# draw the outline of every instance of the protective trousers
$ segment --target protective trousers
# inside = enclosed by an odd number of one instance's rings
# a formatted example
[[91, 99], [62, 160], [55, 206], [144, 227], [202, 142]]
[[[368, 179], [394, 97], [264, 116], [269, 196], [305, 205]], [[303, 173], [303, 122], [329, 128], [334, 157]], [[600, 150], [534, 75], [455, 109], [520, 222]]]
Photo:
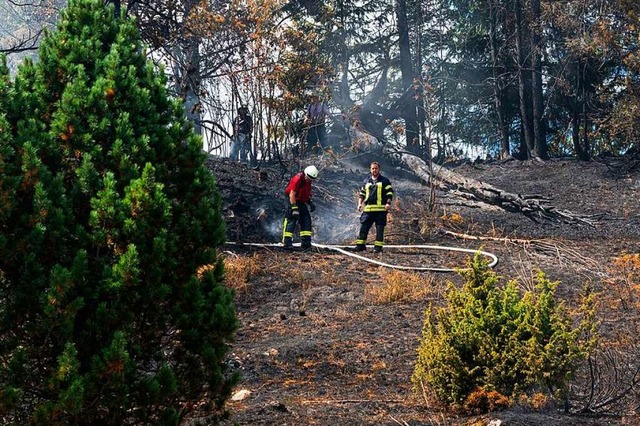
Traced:
[[364, 247], [370, 230], [374, 222], [376, 226], [376, 238], [373, 247], [381, 249], [384, 244], [384, 231], [387, 221], [387, 211], [375, 211], [373, 212], [363, 212], [360, 218], [361, 227], [356, 242], [356, 246]]
[[319, 124], [314, 124], [308, 129], [307, 138], [307, 148], [313, 152], [322, 151], [326, 146], [326, 128], [324, 123]]
[[296, 203], [298, 208], [299, 216], [297, 219], [292, 215], [292, 208], [291, 204], [287, 202], [283, 226], [283, 237], [282, 241], [286, 248], [291, 246], [296, 226], [299, 222], [300, 226], [300, 230], [299, 234], [302, 248], [307, 248], [311, 247], [312, 227], [312, 219], [306, 203]]

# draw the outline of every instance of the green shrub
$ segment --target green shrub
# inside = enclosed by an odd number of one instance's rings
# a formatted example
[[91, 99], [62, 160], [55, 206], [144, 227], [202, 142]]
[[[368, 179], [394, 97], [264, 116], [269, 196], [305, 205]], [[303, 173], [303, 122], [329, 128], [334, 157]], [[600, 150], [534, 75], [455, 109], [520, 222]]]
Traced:
[[556, 282], [551, 282], [540, 272], [537, 277], [535, 291], [529, 291], [521, 295], [515, 282], [510, 282], [503, 288], [498, 287], [498, 278], [481, 257], [477, 255], [462, 274], [466, 281], [460, 290], [450, 283], [446, 306], [438, 309], [432, 314], [430, 308], [427, 312], [412, 381], [417, 390], [429, 390], [441, 403], [452, 408], [459, 408], [465, 405], [477, 407], [476, 403], [470, 404], [468, 398], [479, 390], [494, 391], [508, 398], [542, 387], [553, 393], [563, 390], [578, 364], [585, 359], [595, 340], [592, 295], [585, 296], [581, 322], [574, 327], [562, 303], [557, 303], [555, 299]]
[[[237, 376], [225, 368], [224, 358], [237, 326], [232, 292], [221, 285], [222, 267], [216, 248], [223, 244], [225, 231], [215, 180], [205, 165], [201, 141], [184, 117], [182, 105], [168, 97], [165, 78], [145, 59], [137, 31], [132, 21], [114, 18], [113, 9], [100, 0], [72, 0], [62, 15], [56, 31], [47, 35], [41, 43], [37, 62], [25, 61], [12, 82], [5, 65], [0, 71], [0, 287], [0, 419], [16, 424], [177, 424], [196, 407], [218, 414]], [[196, 273], [204, 265], [216, 265], [203, 274]]]

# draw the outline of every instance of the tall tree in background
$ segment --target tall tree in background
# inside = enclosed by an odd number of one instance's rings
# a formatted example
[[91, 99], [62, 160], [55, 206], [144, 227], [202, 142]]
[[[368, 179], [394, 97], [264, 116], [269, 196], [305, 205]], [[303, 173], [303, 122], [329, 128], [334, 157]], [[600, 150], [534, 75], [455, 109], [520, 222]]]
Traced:
[[532, 111], [531, 84], [531, 73], [530, 50], [528, 24], [530, 23], [526, 19], [524, 9], [524, 4], [525, 0], [514, 0], [515, 30], [517, 60], [518, 66], [517, 70], [518, 88], [520, 107], [521, 132], [522, 136], [521, 140], [519, 156], [522, 158], [531, 158], [534, 148], [533, 120]]
[[[435, 11], [430, 24], [434, 21], [443, 22], [434, 33], [422, 32], [423, 44], [430, 48], [423, 50], [424, 62], [429, 65], [436, 96], [441, 106], [441, 111], [435, 139], [449, 141], [443, 149], [448, 157], [466, 155], [465, 151], [478, 152], [485, 148], [499, 156], [501, 151], [510, 152], [510, 147], [502, 145], [510, 143], [512, 122], [517, 104], [517, 88], [514, 92], [513, 80], [515, 49], [507, 43], [511, 35], [511, 28], [507, 24], [507, 14], [504, 7], [499, 4], [486, 1], [456, 0], [448, 7], [431, 7]], [[499, 121], [498, 114], [503, 115]]]
[[532, 68], [532, 108], [533, 130], [534, 139], [532, 156], [547, 160], [547, 137], [545, 120], [542, 75], [542, 62], [541, 57], [543, 53], [544, 47], [541, 36], [543, 23], [542, 21], [540, 0], [531, 0], [531, 58]]
[[204, 164], [201, 140], [194, 135], [180, 104], [169, 100], [165, 80], [146, 59], [134, 23], [115, 19], [112, 8], [105, 8], [101, 0], [73, 0], [61, 17], [57, 30], [42, 41], [38, 63], [25, 62], [11, 85], [3, 72], [1, 98], [9, 125], [0, 124], [0, 165], [2, 200], [0, 207], [0, 364], [0, 414], [15, 424], [178, 424], [206, 397], [205, 412], [214, 413], [221, 407], [234, 381], [222, 362], [237, 325], [231, 292], [220, 285], [222, 269], [216, 250], [224, 241], [224, 224], [214, 178]]
[[251, 14], [251, 8], [258, 2], [249, 2], [218, 0], [209, 1], [191, 0], [165, 0], [159, 1], [139, 0], [108, 0], [115, 5], [116, 17], [119, 9], [135, 19], [142, 38], [152, 49], [149, 53], [154, 60], [166, 65], [170, 86], [176, 96], [183, 100], [187, 116], [194, 125], [196, 133], [206, 136], [212, 134], [222, 134], [227, 140], [229, 135], [224, 129], [223, 123], [217, 121], [226, 120], [229, 124], [232, 117], [230, 113], [234, 108], [218, 101], [216, 84], [211, 84], [212, 77], [219, 78], [229, 72], [231, 73], [244, 66], [241, 52], [251, 40], [251, 36], [256, 22], [266, 18]]
[[292, 15], [296, 30], [315, 37], [314, 56], [297, 54], [302, 61], [297, 68], [301, 68], [306, 59], [315, 59], [310, 65], [306, 78], [307, 89], [320, 89], [330, 96], [332, 106], [339, 108], [343, 115], [333, 117], [335, 122], [330, 137], [337, 136], [346, 140], [350, 137], [344, 131], [342, 119], [349, 116], [360, 123], [360, 127], [365, 129], [379, 139], [384, 140], [385, 121], [388, 117], [388, 103], [385, 71], [388, 67], [389, 45], [388, 39], [393, 27], [391, 20], [393, 13], [392, 5], [384, 0], [375, 0], [356, 5], [344, 0], [331, 0], [323, 2], [290, 2], [286, 8]]
[[566, 155], [566, 151], [573, 152], [580, 160], [589, 160], [594, 153], [594, 143], [599, 145], [602, 141], [593, 138], [596, 134], [596, 125], [598, 121], [605, 123], [612, 119], [609, 105], [600, 101], [599, 93], [615, 92], [619, 93], [618, 72], [626, 74], [614, 52], [618, 51], [616, 38], [607, 27], [610, 13], [607, 5], [577, 0], [563, 5], [550, 5], [547, 14], [549, 25], [550, 42], [547, 49], [550, 73], [549, 110], [554, 128], [553, 149], [555, 155]]
[[499, 1], [495, 0], [489, 0], [489, 31], [491, 58], [491, 67], [493, 74], [493, 80], [496, 123], [500, 141], [500, 158], [506, 159], [511, 157], [509, 126], [506, 108], [508, 86], [507, 69], [503, 55], [499, 53], [504, 50], [504, 41], [500, 40], [501, 27], [504, 32], [504, 18], [505, 12]]
[[[202, 134], [204, 129], [203, 116], [207, 99], [204, 81], [209, 74], [218, 72], [224, 62], [228, 60], [234, 52], [230, 47], [241, 43], [233, 30], [234, 20], [233, 15], [242, 16], [235, 3], [204, 2], [197, 0], [165, 0], [157, 2], [128, 0], [123, 6], [128, 16], [136, 17], [136, 24], [140, 30], [142, 39], [156, 50], [155, 58], [168, 66], [170, 84], [176, 96], [183, 100], [186, 115], [194, 125], [195, 133]], [[225, 10], [229, 16], [224, 16], [215, 10]]]
[[414, 72], [414, 61], [411, 52], [411, 46], [410, 42], [407, 3], [405, 0], [396, 0], [396, 10], [401, 78], [403, 91], [401, 96], [400, 115], [403, 119], [405, 127], [406, 144], [407, 148], [410, 152], [418, 153], [420, 150], [420, 126], [417, 111], [418, 106], [416, 94], [416, 75]]

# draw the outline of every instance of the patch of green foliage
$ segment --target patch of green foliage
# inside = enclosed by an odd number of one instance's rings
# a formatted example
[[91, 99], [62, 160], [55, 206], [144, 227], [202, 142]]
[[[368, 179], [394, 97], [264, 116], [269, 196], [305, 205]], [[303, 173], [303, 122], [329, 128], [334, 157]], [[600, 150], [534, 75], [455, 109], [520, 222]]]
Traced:
[[556, 301], [555, 293], [559, 282], [550, 282], [541, 271], [537, 274], [534, 290], [521, 293], [515, 281], [510, 281], [503, 287], [498, 286], [499, 278], [477, 254], [461, 274], [466, 280], [460, 290], [450, 283], [445, 306], [427, 311], [412, 381], [416, 390], [427, 391], [444, 405], [454, 409], [464, 406], [468, 397], [479, 389], [489, 392], [496, 392], [509, 398], [542, 388], [551, 394], [561, 396], [578, 365], [585, 360], [596, 341], [593, 299], [593, 294], [585, 294], [575, 325], [564, 303]]

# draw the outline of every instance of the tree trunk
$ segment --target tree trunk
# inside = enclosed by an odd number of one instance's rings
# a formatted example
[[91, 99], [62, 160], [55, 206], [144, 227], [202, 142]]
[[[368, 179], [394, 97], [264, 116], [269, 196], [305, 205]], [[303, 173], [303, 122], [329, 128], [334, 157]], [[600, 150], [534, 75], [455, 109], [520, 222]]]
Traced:
[[339, 9], [337, 13], [341, 25], [341, 29], [339, 35], [335, 53], [336, 54], [335, 65], [341, 74], [336, 93], [334, 93], [333, 100], [335, 102], [342, 108], [347, 108], [353, 105], [353, 101], [350, 95], [349, 78], [349, 74], [351, 54], [350, 48], [348, 45], [348, 35], [345, 30], [346, 26], [345, 18], [347, 13], [344, 6], [344, 2], [340, 1], [338, 4]]
[[[431, 159], [433, 154], [432, 151], [432, 143], [431, 136], [432, 126], [427, 126], [427, 119], [433, 118], [426, 115], [429, 108], [430, 96], [425, 83], [425, 77], [422, 72], [423, 66], [422, 46], [422, 37], [418, 35], [416, 44], [417, 58], [417, 68], [416, 75], [418, 76], [419, 92], [416, 98], [417, 110], [417, 115], [418, 125], [422, 141], [422, 146], [425, 159]], [[416, 30], [419, 35], [425, 31], [424, 26], [422, 4], [418, 1], [416, 12], [418, 16], [418, 21]]]
[[532, 25], [531, 42], [532, 74], [533, 121], [534, 143], [533, 156], [538, 157], [543, 159], [547, 159], [546, 125], [544, 119], [544, 105], [542, 81], [542, 71], [541, 54], [543, 50], [541, 35], [541, 17], [540, 0], [531, 0], [532, 16], [531, 21]]
[[[202, 134], [202, 128], [201, 115], [202, 107], [200, 97], [202, 80], [201, 73], [200, 40], [194, 33], [188, 37], [184, 37], [174, 50], [174, 73], [176, 84], [177, 95], [183, 100], [186, 116], [193, 125], [195, 134]], [[197, 4], [196, 0], [189, 0], [184, 5], [184, 16], [189, 16], [192, 10]]]
[[388, 111], [378, 106], [378, 101], [385, 96], [388, 86], [388, 64], [382, 64], [382, 69], [378, 80], [361, 107], [357, 112], [358, 120], [362, 123], [362, 127], [366, 128], [368, 132], [381, 141], [385, 141], [384, 132], [388, 125], [386, 122]]
[[409, 32], [407, 16], [406, 0], [396, 0], [396, 14], [399, 37], [400, 63], [404, 92], [404, 101], [401, 105], [401, 110], [400, 114], [404, 120], [407, 150], [416, 153], [420, 153], [420, 128], [417, 115], [417, 104], [414, 86], [414, 76], [410, 46]]
[[532, 151], [534, 150], [533, 129], [532, 130], [533, 120], [531, 110], [531, 80], [529, 56], [529, 52], [527, 48], [525, 24], [522, 14], [522, 0], [514, 0], [514, 6], [516, 29], [516, 44], [518, 67], [517, 71], [520, 102], [521, 121], [521, 125], [527, 150], [527, 158], [532, 158]]
[[502, 75], [504, 71], [504, 67], [499, 63], [498, 56], [498, 43], [497, 39], [498, 25], [498, 6], [495, 0], [491, 0], [489, 5], [490, 9], [490, 39], [494, 95], [498, 132], [500, 136], [500, 158], [505, 159], [511, 157], [508, 127], [506, 120], [504, 103], [505, 92]]
[[572, 141], [577, 158], [583, 161], [589, 161], [589, 156], [588, 152], [582, 144], [581, 134], [584, 101], [584, 93], [583, 86], [584, 86], [582, 66], [582, 61], [576, 59], [571, 69], [574, 71], [574, 86], [573, 95], [569, 103], [572, 116]]
[[580, 138], [581, 116], [580, 112], [577, 108], [577, 105], [574, 105], [572, 112], [572, 140], [574, 148], [577, 158], [583, 161], [588, 161], [588, 156], [582, 147]]
[[587, 108], [588, 102], [587, 98], [588, 94], [585, 87], [585, 83], [583, 78], [582, 108], [583, 136], [583, 141], [582, 146], [587, 160], [590, 159], [591, 153], [590, 143], [589, 136], [589, 131], [590, 121], [588, 116], [588, 112]]

